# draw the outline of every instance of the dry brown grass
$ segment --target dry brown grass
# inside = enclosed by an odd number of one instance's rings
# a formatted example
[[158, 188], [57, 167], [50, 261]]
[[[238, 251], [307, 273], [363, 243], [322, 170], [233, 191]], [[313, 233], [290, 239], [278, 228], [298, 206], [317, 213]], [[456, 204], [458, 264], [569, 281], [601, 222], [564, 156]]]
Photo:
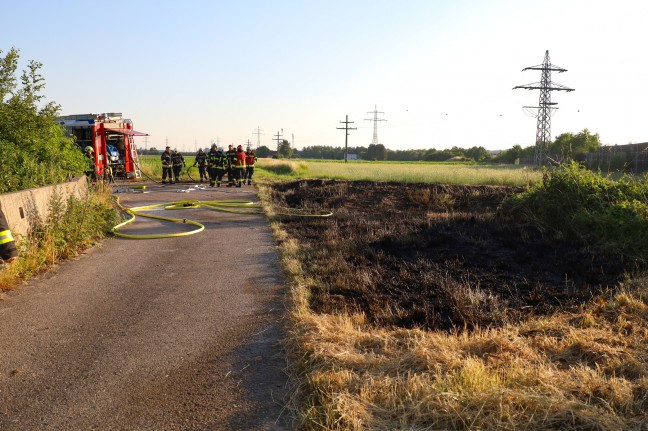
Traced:
[[[599, 430], [647, 430], [648, 425], [648, 277], [637, 276], [627, 281], [619, 291], [599, 296], [582, 306], [581, 310], [533, 317], [515, 325], [505, 324], [497, 328], [450, 332], [416, 329], [387, 328], [369, 324], [364, 314], [317, 314], [309, 308], [311, 289], [321, 288], [313, 267], [303, 270], [304, 254], [311, 252], [284, 231], [280, 222], [271, 224], [282, 251], [283, 265], [292, 283], [288, 321], [289, 334], [286, 341], [291, 363], [290, 372], [294, 386], [293, 409], [296, 415], [295, 428], [302, 430], [536, 430], [540, 429]], [[489, 308], [468, 305], [494, 302], [487, 293], [475, 287], [465, 286], [456, 291], [458, 308], [464, 314]], [[324, 255], [322, 265], [329, 263]]]

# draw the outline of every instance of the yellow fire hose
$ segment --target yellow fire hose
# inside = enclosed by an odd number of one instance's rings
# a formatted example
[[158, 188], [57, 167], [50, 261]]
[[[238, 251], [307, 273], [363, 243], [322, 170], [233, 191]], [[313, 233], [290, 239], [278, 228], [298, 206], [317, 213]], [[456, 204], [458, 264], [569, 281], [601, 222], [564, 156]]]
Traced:
[[[243, 214], [262, 214], [265, 212], [260, 210], [261, 206], [251, 201], [243, 200], [202, 201], [194, 200], [185, 200], [128, 208], [123, 206], [120, 202], [119, 197], [117, 197], [117, 204], [120, 209], [131, 216], [129, 219], [113, 227], [111, 232], [116, 236], [133, 239], [151, 239], [175, 237], [192, 235], [200, 232], [204, 230], [205, 226], [198, 222], [184, 218], [176, 218], [157, 216], [141, 212], [163, 209], [166, 210], [178, 210], [204, 208], [225, 212]], [[190, 224], [198, 227], [197, 229], [183, 232], [163, 234], [141, 235], [126, 234], [118, 231], [124, 226], [135, 221], [137, 216], [183, 224]], [[332, 211], [320, 214], [304, 213], [299, 213], [300, 210], [295, 210], [291, 213], [274, 213], [278, 215], [309, 217], [328, 217], [332, 215]]]

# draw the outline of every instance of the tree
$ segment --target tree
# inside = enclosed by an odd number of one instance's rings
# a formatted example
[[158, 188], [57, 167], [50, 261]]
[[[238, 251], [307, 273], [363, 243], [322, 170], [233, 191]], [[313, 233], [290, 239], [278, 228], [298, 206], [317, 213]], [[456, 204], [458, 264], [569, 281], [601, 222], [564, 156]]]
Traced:
[[475, 146], [464, 151], [464, 156], [472, 159], [477, 162], [480, 162], [490, 158], [490, 152], [483, 147], [479, 146]]
[[261, 158], [269, 157], [271, 152], [271, 151], [268, 147], [264, 145], [265, 146], [260, 146], [255, 152], [258, 157], [263, 157]]
[[383, 144], [370, 144], [367, 150], [365, 158], [368, 160], [375, 160], [380, 161], [387, 160], [387, 150]]
[[511, 148], [507, 150], [501, 151], [496, 157], [496, 161], [500, 163], [504, 163], [513, 164], [518, 159], [524, 156], [533, 154], [534, 146], [531, 146], [523, 149], [520, 145], [516, 144]]
[[579, 155], [595, 152], [600, 148], [600, 138], [598, 134], [591, 134], [587, 128], [582, 130], [582, 131], [575, 135], [572, 133], [564, 133], [558, 136], [550, 146], [550, 154], [559, 155], [570, 158]]
[[293, 150], [290, 145], [290, 142], [287, 140], [283, 140], [279, 146], [278, 155], [279, 158], [289, 158], [292, 156]]
[[44, 79], [39, 72], [42, 64], [35, 61], [29, 61], [27, 70], [23, 70], [18, 86], [16, 77], [19, 51], [13, 47], [5, 56], [0, 49], [0, 153], [4, 157], [0, 166], [0, 192], [14, 191], [62, 182], [70, 176], [83, 173], [87, 162], [83, 154], [75, 145], [73, 139], [66, 137], [64, 129], [55, 121], [61, 107], [53, 102], [43, 104]]

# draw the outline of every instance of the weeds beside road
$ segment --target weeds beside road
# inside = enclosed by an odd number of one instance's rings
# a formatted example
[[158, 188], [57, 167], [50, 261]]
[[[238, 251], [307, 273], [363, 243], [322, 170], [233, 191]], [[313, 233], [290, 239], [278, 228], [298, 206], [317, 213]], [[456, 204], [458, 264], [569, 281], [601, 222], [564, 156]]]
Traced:
[[0, 290], [10, 289], [26, 279], [49, 268], [60, 261], [74, 257], [83, 250], [93, 245], [108, 234], [117, 221], [119, 215], [114, 208], [110, 188], [101, 183], [97, 187], [87, 193], [85, 197], [79, 199], [72, 197], [66, 200], [56, 197], [49, 203], [51, 209], [49, 218], [39, 225], [32, 226], [28, 238], [18, 238], [17, 244], [19, 248], [20, 258], [14, 263], [5, 267], [0, 273]]

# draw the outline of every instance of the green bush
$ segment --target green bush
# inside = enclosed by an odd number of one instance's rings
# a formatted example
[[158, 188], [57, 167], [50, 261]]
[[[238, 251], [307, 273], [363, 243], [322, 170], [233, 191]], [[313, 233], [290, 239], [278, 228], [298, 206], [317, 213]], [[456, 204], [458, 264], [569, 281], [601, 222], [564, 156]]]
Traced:
[[62, 182], [70, 176], [83, 173], [86, 165], [85, 157], [74, 144], [73, 140], [65, 136], [63, 128], [55, 122], [60, 107], [53, 102], [43, 103], [44, 97], [41, 93], [44, 87], [44, 79], [39, 73], [42, 64], [31, 60], [27, 70], [23, 71], [20, 79], [21, 85], [17, 84], [16, 74], [19, 55], [17, 49], [13, 48], [4, 56], [0, 55], [0, 152], [2, 159], [0, 166], [0, 193], [10, 192]]
[[643, 263], [648, 262], [648, 175], [638, 178], [625, 176], [618, 180], [595, 173], [574, 162], [555, 169], [544, 172], [542, 182], [530, 187], [526, 192], [507, 198], [503, 203], [500, 213], [504, 220], [524, 229], [532, 227], [556, 239], [576, 242], [586, 247], [593, 253], [602, 253], [639, 261]]

